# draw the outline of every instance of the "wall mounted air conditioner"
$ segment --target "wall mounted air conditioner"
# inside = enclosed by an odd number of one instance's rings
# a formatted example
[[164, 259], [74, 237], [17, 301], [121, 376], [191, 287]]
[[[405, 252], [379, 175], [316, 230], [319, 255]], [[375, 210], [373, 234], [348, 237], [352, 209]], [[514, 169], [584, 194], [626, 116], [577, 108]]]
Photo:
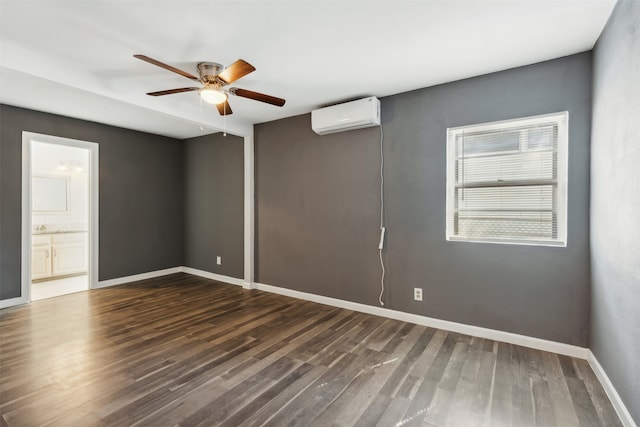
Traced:
[[312, 128], [314, 132], [321, 135], [351, 130], [375, 126], [380, 125], [380, 101], [375, 96], [361, 99], [331, 106], [315, 110], [311, 113]]

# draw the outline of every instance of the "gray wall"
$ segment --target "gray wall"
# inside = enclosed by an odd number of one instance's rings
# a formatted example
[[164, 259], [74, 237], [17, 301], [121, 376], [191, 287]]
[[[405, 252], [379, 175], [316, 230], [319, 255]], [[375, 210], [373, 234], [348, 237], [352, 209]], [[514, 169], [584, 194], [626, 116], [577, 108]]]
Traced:
[[594, 50], [593, 111], [591, 175], [591, 225], [592, 295], [591, 349], [605, 370], [636, 422], [640, 425], [640, 227], [638, 223], [640, 210], [640, 1], [619, 1]]
[[[218, 134], [184, 140], [185, 178], [184, 186], [185, 202], [185, 240], [184, 244], [185, 266], [238, 278], [243, 278], [244, 248], [244, 173], [244, 141], [242, 137]], [[216, 256], [222, 256], [222, 265], [216, 265]]]
[[175, 139], [4, 105], [0, 105], [1, 205], [0, 230], [0, 300], [20, 296], [21, 220], [21, 196], [22, 130], [99, 143], [99, 200], [100, 206], [99, 229], [99, 279], [103, 280], [183, 265], [183, 161], [182, 143]]
[[[385, 254], [387, 273], [385, 305], [392, 309], [583, 346], [588, 345], [590, 264], [589, 259], [589, 158], [591, 74], [591, 53], [584, 53], [542, 63], [401, 94], [381, 99], [385, 140], [387, 243]], [[377, 306], [380, 278], [377, 244], [379, 233], [379, 129], [373, 128], [319, 137], [311, 131], [309, 114], [255, 126], [256, 196], [256, 278], [259, 282]], [[445, 238], [445, 151], [447, 127], [535, 115], [568, 110], [570, 116], [568, 246], [563, 248], [447, 242]], [[424, 288], [424, 303], [412, 301], [412, 287]]]
[[379, 129], [373, 128], [321, 137], [314, 134], [311, 129], [310, 115], [304, 115], [255, 126], [255, 193], [256, 197], [255, 236], [255, 281], [373, 305], [378, 300], [379, 267], [376, 263], [379, 232]]

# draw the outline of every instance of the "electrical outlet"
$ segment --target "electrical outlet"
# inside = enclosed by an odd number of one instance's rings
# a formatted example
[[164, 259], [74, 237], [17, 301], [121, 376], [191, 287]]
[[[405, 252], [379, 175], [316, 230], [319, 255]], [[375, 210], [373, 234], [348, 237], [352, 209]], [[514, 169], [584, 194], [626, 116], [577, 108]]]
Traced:
[[423, 301], [423, 292], [422, 288], [414, 288], [414, 300], [419, 301]]
[[222, 264], [221, 257], [222, 256], [218, 256], [217, 255], [216, 260], [217, 265], [221, 265]]

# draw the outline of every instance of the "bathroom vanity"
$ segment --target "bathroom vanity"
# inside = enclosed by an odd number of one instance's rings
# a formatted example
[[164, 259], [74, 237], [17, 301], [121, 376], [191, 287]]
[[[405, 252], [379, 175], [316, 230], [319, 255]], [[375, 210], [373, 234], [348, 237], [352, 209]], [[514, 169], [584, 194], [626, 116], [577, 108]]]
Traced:
[[64, 276], [87, 273], [88, 263], [87, 257], [88, 249], [87, 231], [47, 231], [49, 232], [35, 233], [32, 236], [32, 280], [44, 280]]

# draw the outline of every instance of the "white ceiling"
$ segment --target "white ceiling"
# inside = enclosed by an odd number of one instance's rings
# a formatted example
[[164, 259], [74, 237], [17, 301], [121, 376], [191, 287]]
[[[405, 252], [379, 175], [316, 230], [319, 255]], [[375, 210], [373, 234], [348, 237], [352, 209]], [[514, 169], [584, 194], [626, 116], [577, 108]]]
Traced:
[[[591, 50], [615, 4], [615, 0], [405, 1], [344, 0], [232, 1], [125, 1], [0, 0], [0, 102], [179, 138], [191, 137], [223, 130], [245, 136], [254, 124], [305, 113], [322, 106], [369, 95], [380, 97]], [[231, 85], [285, 98], [288, 103], [282, 108], [238, 97], [229, 98], [234, 114], [222, 119], [212, 105], [202, 105], [195, 92], [156, 97], [144, 95], [148, 91], [194, 86], [190, 80], [131, 57], [141, 53], [197, 75], [195, 64], [206, 60], [229, 65], [240, 57], [256, 67], [256, 71]]]

